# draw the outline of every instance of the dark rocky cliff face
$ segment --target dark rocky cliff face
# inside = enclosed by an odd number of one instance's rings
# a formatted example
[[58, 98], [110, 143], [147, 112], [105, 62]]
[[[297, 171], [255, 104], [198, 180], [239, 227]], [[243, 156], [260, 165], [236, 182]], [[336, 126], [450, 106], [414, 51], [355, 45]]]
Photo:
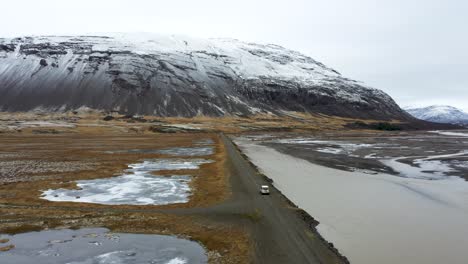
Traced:
[[207, 115], [212, 116], [235, 115], [249, 115], [268, 112], [280, 114], [286, 111], [303, 111], [350, 117], [412, 120], [388, 95], [379, 90], [367, 87], [360, 83], [343, 77], [337, 72], [302, 54], [274, 45], [263, 45], [241, 42], [236, 40], [216, 39], [204, 40], [182, 37], [123, 35], [108, 36], [28, 37], [12, 39], [0, 39], [0, 111], [28, 111], [38, 109], [53, 111], [73, 110], [82, 107], [133, 114], [145, 114], [165, 116], [184, 116]]

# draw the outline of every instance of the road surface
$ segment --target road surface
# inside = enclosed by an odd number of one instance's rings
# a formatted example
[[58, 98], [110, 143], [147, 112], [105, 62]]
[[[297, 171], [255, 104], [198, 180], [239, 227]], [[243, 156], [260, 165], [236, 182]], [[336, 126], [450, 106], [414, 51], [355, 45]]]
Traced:
[[[221, 139], [225, 145], [226, 155], [226, 172], [229, 176], [231, 192], [231, 197], [225, 201], [215, 206], [203, 208], [188, 208], [166, 209], [150, 208], [144, 209], [92, 207], [75, 207], [43, 205], [0, 204], [0, 208], [31, 208], [47, 210], [91, 211], [106, 212], [149, 212], [172, 213], [182, 215], [201, 215], [222, 224], [242, 225], [250, 235], [253, 241], [253, 254], [252, 259], [253, 263], [280, 264], [309, 264], [321, 263], [325, 264], [346, 263], [345, 259], [341, 257], [322, 239], [309, 222], [303, 220], [300, 214], [301, 210], [292, 205], [280, 192], [271, 185], [241, 153], [228, 137], [221, 135]], [[260, 185], [270, 184], [270, 195], [260, 195]], [[0, 219], [0, 222], [21, 222], [21, 219], [4, 220]], [[28, 218], [24, 221], [31, 221], [35, 219]]]
[[[232, 198], [238, 206], [239, 213], [253, 215], [252, 225], [256, 263], [344, 263], [344, 260], [334, 253], [324, 241], [320, 239], [316, 231], [311, 228], [298, 214], [298, 209], [290, 205], [281, 193], [274, 188], [270, 187], [271, 195], [260, 195], [259, 190], [261, 185], [268, 184], [265, 178], [260, 175], [257, 171], [243, 156], [234, 145], [230, 139], [223, 135], [222, 139], [225, 145], [232, 188], [233, 196]], [[237, 210], [234, 206], [230, 209]]]

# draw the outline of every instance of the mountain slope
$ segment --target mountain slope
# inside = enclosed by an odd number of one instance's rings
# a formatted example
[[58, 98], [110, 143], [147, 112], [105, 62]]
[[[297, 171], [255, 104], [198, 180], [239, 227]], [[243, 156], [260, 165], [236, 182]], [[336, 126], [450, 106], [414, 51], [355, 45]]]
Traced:
[[451, 106], [439, 105], [433, 105], [428, 107], [416, 108], [405, 108], [406, 111], [413, 116], [419, 119], [438, 123], [457, 124], [468, 124], [468, 113], [466, 113], [461, 110]]
[[27, 111], [39, 108], [51, 111], [72, 110], [85, 106], [91, 108], [135, 114], [150, 114], [164, 116], [192, 116], [199, 115], [220, 116], [228, 114], [245, 115], [267, 112], [279, 114], [283, 111], [298, 111], [322, 113], [332, 115], [380, 119], [391, 119], [410, 120], [410, 116], [399, 108], [390, 96], [379, 90], [367, 87], [355, 81], [343, 77], [336, 71], [306, 56], [279, 46], [248, 43], [230, 39], [211, 39], [207, 40], [172, 36], [115, 34], [111, 36], [63, 36], [29, 37], [10, 39], [0, 39], [0, 111]]

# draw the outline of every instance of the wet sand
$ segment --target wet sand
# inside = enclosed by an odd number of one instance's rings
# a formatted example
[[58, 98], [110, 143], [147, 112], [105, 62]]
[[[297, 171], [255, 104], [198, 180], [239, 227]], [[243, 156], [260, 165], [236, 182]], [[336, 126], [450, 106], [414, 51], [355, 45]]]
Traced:
[[247, 140], [240, 139], [236, 141], [244, 152], [260, 169], [263, 173], [274, 180], [274, 185], [296, 204], [321, 222], [317, 229], [328, 241], [333, 242], [338, 249], [354, 263], [367, 264], [381, 263], [385, 264], [404, 263], [424, 264], [435, 263], [465, 264], [468, 257], [468, 237], [466, 233], [468, 225], [468, 183], [458, 177], [448, 177], [442, 180], [433, 181], [429, 180], [398, 177], [394, 175], [379, 173], [373, 174], [357, 171], [351, 172], [317, 165], [307, 161], [277, 151], [270, 147], [259, 145]]

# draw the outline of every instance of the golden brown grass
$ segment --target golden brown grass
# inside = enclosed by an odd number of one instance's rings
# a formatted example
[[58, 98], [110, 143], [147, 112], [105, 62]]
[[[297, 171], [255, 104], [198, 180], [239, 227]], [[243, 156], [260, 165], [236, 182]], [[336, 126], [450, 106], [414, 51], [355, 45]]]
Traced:
[[[54, 127], [53, 129], [61, 133], [78, 133], [91, 134], [114, 133], [151, 134], [150, 127], [164, 127], [176, 125], [188, 125], [198, 129], [202, 132], [217, 132], [234, 133], [276, 131], [296, 132], [331, 131], [343, 129], [348, 124], [352, 124], [358, 121], [369, 124], [378, 122], [378, 120], [372, 120], [358, 119], [299, 112], [284, 112], [284, 115], [280, 116], [268, 114], [260, 114], [248, 117], [229, 116], [217, 117], [198, 116], [191, 118], [165, 117], [145, 116], [141, 117], [147, 122], [140, 122], [136, 120], [125, 118], [121, 115], [114, 114], [115, 119], [108, 121], [103, 120], [106, 114], [94, 111], [79, 114], [65, 113], [38, 114], [30, 113], [8, 113], [0, 112], [0, 120], [12, 121], [17, 120], [35, 121], [39, 120], [68, 122], [77, 126], [73, 128]], [[23, 132], [30, 133], [38, 128], [22, 128]], [[391, 120], [390, 123], [400, 123], [396, 120]]]
[[16, 246], [12, 245], [7, 245], [9, 246], [0, 247], [0, 252], [5, 252], [10, 250], [14, 248]]
[[188, 239], [199, 241], [213, 256], [218, 255], [212, 253], [219, 253], [221, 258], [211, 259], [210, 263], [248, 263], [251, 249], [251, 243], [247, 234], [242, 226], [221, 224], [199, 217], [147, 212], [105, 212], [95, 211], [83, 212], [71, 210], [55, 209], [14, 208], [6, 209], [2, 208], [0, 214], [13, 213], [18, 221], [0, 222], [0, 233], [12, 234], [56, 228], [69, 228], [74, 229], [82, 227], [104, 227], [108, 228], [113, 232], [176, 235]]
[[[0, 184], [0, 233], [7, 233], [11, 234], [55, 228], [106, 227], [115, 232], [127, 232], [175, 235], [198, 241], [207, 249], [210, 263], [248, 263], [251, 255], [251, 243], [244, 226], [216, 222], [200, 216], [185, 214], [171, 214], [159, 212], [160, 209], [199, 207], [207, 207], [224, 201], [229, 195], [228, 178], [225, 172], [225, 151], [218, 135], [213, 133], [181, 134], [156, 134], [152, 133], [130, 134], [117, 129], [106, 127], [84, 126], [72, 133], [58, 134], [33, 134], [25, 130], [16, 134], [9, 133], [0, 135], [1, 153], [20, 154], [20, 156], [11, 155], [6, 158], [11, 160], [66, 161], [86, 162], [94, 165], [93, 169], [65, 172], [43, 173], [27, 175], [26, 181]], [[189, 203], [160, 206], [133, 206], [127, 205], [115, 206], [80, 203], [52, 202], [40, 199], [41, 191], [51, 188], [76, 188], [75, 180], [103, 178], [121, 174], [128, 164], [151, 158], [169, 158], [168, 155], [120, 152], [111, 154], [105, 152], [133, 149], [154, 149], [193, 146], [193, 141], [210, 137], [214, 142], [215, 154], [204, 158], [211, 159], [213, 163], [203, 164], [200, 170], [170, 171], [162, 171], [157, 174], [188, 174], [194, 177], [191, 182], [192, 194]]]
[[[335, 131], [340, 130], [348, 124], [360, 121], [367, 123], [376, 122], [372, 120], [360, 120], [313, 114], [289, 112], [287, 116], [260, 115], [248, 118], [230, 116], [221, 118], [204, 117], [186, 118], [164, 118], [145, 116], [146, 122], [136, 122], [118, 117], [111, 121], [103, 121], [104, 114], [97, 112], [89, 112], [76, 115], [71, 113], [58, 114], [10, 113], [0, 113], [0, 120], [7, 122], [44, 120], [71, 123], [75, 127], [44, 127], [42, 132], [51, 132], [59, 134], [38, 134], [38, 127], [23, 127], [14, 131], [4, 131], [0, 126], [0, 137], [1, 153], [9, 153], [4, 160], [35, 160], [49, 162], [57, 162], [64, 161], [91, 164], [92, 169], [63, 172], [47, 172], [22, 175], [23, 182], [2, 183], [0, 178], [0, 233], [17, 233], [54, 228], [106, 227], [115, 232], [127, 232], [176, 235], [199, 241], [209, 250], [210, 263], [249, 263], [252, 250], [252, 243], [244, 226], [217, 222], [204, 217], [184, 213], [178, 214], [163, 213], [163, 209], [199, 207], [208, 207], [226, 200], [230, 194], [228, 180], [229, 176], [225, 169], [226, 153], [218, 135], [210, 131], [229, 133], [275, 132], [298, 132]], [[114, 206], [82, 203], [50, 202], [39, 198], [42, 190], [62, 188], [77, 188], [75, 180], [104, 178], [121, 174], [128, 164], [151, 158], [168, 158], [164, 155], [137, 153], [116, 153], [110, 154], [105, 152], [133, 149], [153, 149], [191, 146], [194, 141], [203, 138], [211, 138], [214, 142], [215, 154], [208, 157], [214, 163], [202, 164], [200, 170], [160, 171], [154, 174], [163, 175], [181, 174], [194, 175], [191, 182], [192, 194], [189, 203], [158, 206], [134, 206], [126, 205]], [[199, 133], [160, 134], [151, 132], [149, 128], [153, 126], [168, 126], [182, 124], [200, 128]], [[252, 221], [258, 221], [262, 215], [257, 212], [244, 216]]]
[[[128, 164], [151, 158], [168, 158], [168, 155], [137, 153], [128, 153], [110, 154], [105, 151], [115, 151], [131, 149], [156, 149], [172, 147], [191, 146], [194, 140], [201, 138], [211, 138], [215, 143], [216, 154], [206, 157], [214, 163], [203, 164], [200, 170], [187, 170], [182, 173], [195, 176], [191, 182], [193, 193], [189, 203], [163, 206], [167, 207], [181, 207], [208, 206], [223, 201], [227, 195], [227, 182], [223, 169], [225, 157], [224, 148], [216, 134], [175, 134], [150, 134], [138, 136], [126, 135], [115, 136], [111, 134], [107, 136], [87, 134], [75, 134], [71, 137], [67, 135], [61, 134], [57, 135], [21, 135], [1, 135], [0, 141], [4, 147], [2, 151], [10, 153], [28, 154], [20, 159], [48, 161], [67, 161], [88, 162], [96, 165], [94, 169], [59, 173], [45, 173], [38, 175], [28, 175], [30, 181], [5, 184], [0, 185], [0, 203], [7, 203], [37, 205], [57, 204], [39, 198], [43, 190], [62, 188], [76, 189], [75, 180], [105, 178], [121, 174], [126, 169]], [[103, 207], [99, 205], [74, 203], [59, 203], [64, 206], [95, 207]], [[163, 171], [168, 174], [180, 174], [182, 171]], [[141, 208], [149, 208], [145, 206]]]

